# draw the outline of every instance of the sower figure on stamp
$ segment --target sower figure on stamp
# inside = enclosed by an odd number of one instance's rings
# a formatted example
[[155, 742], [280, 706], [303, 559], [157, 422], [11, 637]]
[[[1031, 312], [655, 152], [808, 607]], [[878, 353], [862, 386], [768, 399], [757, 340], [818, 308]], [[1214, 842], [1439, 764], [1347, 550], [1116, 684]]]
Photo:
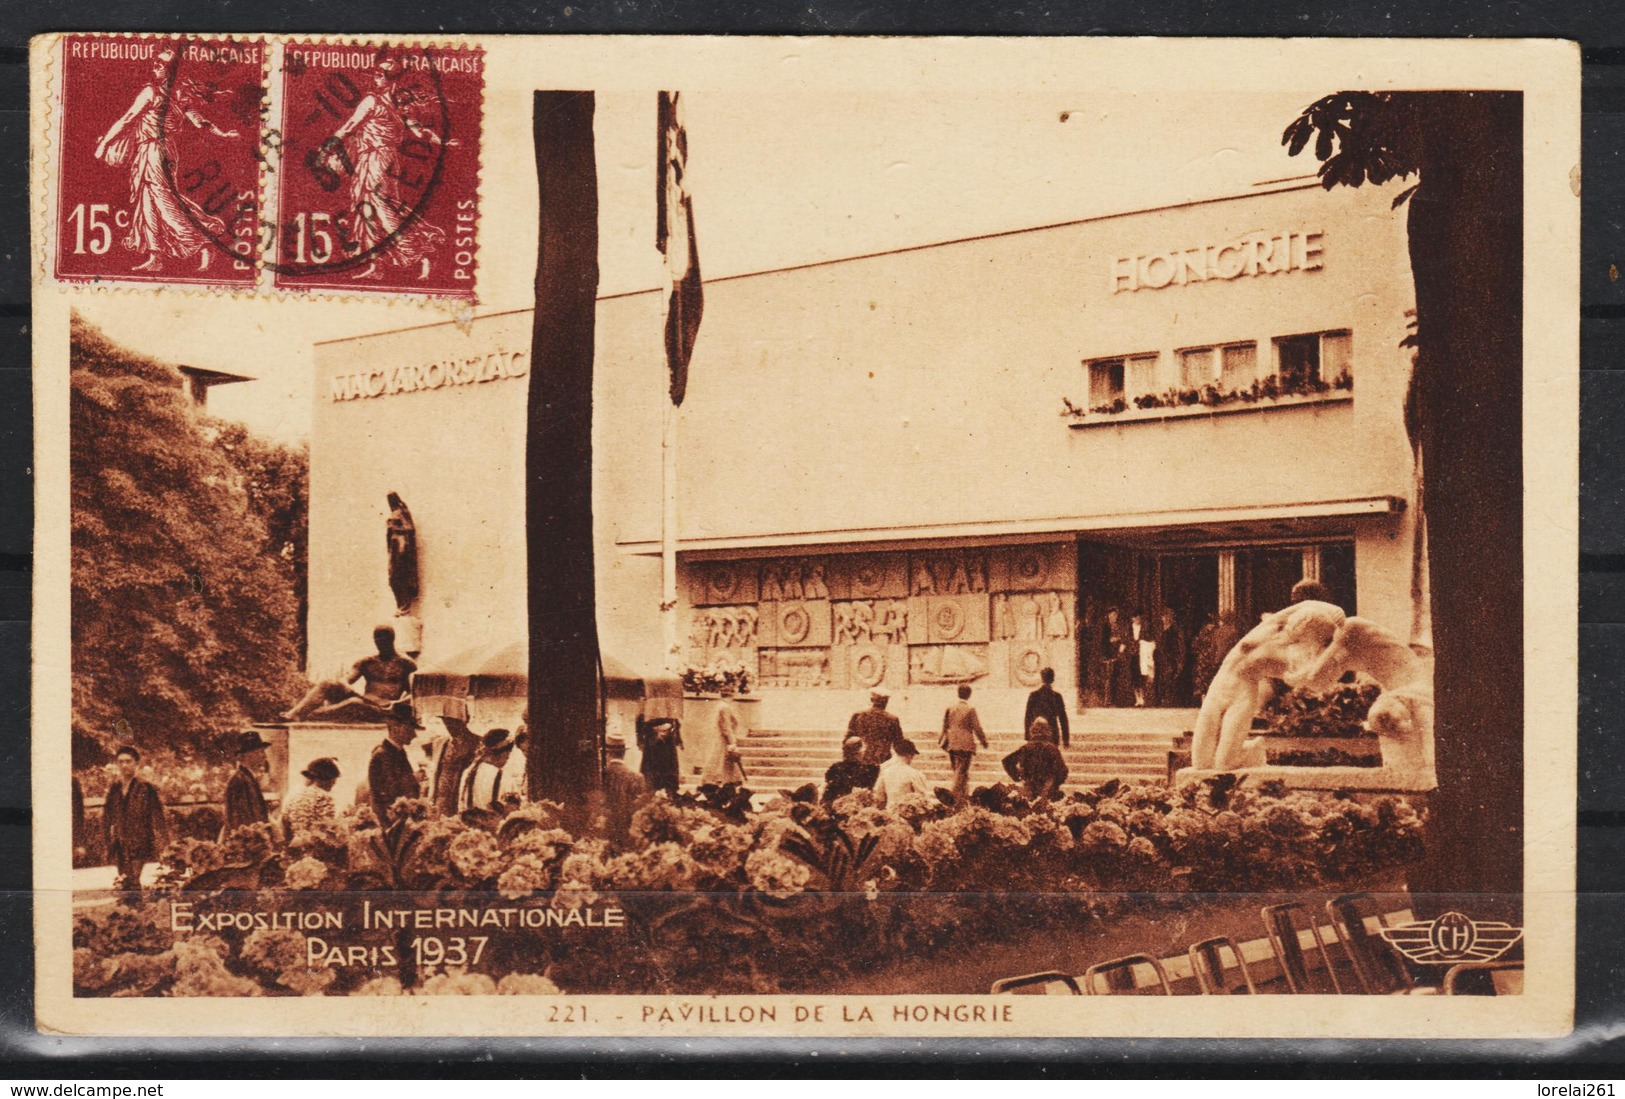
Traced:
[[256, 731], [248, 730], [238, 734], [233, 744], [238, 766], [228, 781], [224, 794], [224, 823], [221, 836], [223, 840], [239, 827], [268, 822], [269, 812], [260, 783], [260, 778], [267, 766], [266, 750], [269, 746]]
[[141, 753], [133, 745], [119, 747], [116, 756], [118, 775], [107, 791], [103, 812], [104, 836], [109, 857], [116, 869], [115, 889], [139, 890], [145, 864], [158, 858], [168, 839], [168, 825], [159, 793], [155, 785], [137, 776]]
[[[445, 240], [444, 232], [420, 216], [413, 218], [415, 203], [407, 194], [407, 181], [427, 181], [421, 169], [402, 163], [402, 149], [415, 142], [441, 146], [442, 137], [415, 118], [413, 98], [397, 89], [402, 66], [395, 56], [386, 53], [377, 61], [372, 90], [360, 98], [350, 116], [338, 127], [332, 138], [348, 148], [350, 164], [337, 163], [331, 166], [341, 176], [348, 174], [348, 237], [358, 253], [370, 255], [367, 264], [355, 273], [354, 278], [374, 277], [380, 259], [399, 267], [422, 265], [422, 277], [427, 277], [430, 258]], [[328, 155], [337, 161], [337, 150]]]
[[[414, 661], [396, 651], [394, 627], [384, 624], [374, 628], [373, 635], [377, 655], [364, 658], [352, 665], [344, 683], [334, 680], [319, 682], [283, 717], [290, 722], [306, 721], [314, 718], [341, 723], [364, 723], [384, 720], [391, 706], [409, 696], [411, 678], [418, 668]], [[359, 680], [363, 683], [362, 693], [356, 693], [352, 686]]]
[[127, 167], [130, 174], [128, 228], [121, 242], [129, 250], [146, 254], [147, 258], [131, 270], [155, 271], [161, 268], [163, 257], [186, 259], [202, 254], [199, 271], [206, 269], [210, 258], [209, 241], [225, 237], [226, 224], [177, 191], [167, 178], [177, 160], [174, 138], [164, 130], [166, 121], [180, 120], [223, 139], [238, 137], [236, 130], [223, 130], [200, 114], [205, 92], [196, 82], [172, 79], [169, 71], [177, 56], [171, 48], [157, 53], [151, 82], [143, 86], [125, 112], [110, 126], [95, 148], [95, 157], [113, 167]]
[[888, 691], [877, 688], [871, 692], [871, 709], [855, 713], [849, 720], [847, 736], [860, 738], [864, 745], [861, 762], [879, 767], [891, 759], [894, 746], [904, 740], [900, 720], [886, 711], [890, 696]]

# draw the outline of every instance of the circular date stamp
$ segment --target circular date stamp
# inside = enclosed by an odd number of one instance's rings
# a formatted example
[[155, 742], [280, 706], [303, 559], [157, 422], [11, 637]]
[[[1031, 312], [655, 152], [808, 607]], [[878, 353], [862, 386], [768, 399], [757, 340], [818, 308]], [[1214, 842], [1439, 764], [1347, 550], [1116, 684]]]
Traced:
[[402, 46], [315, 41], [286, 43], [279, 64], [281, 124], [266, 143], [279, 149], [275, 173], [277, 223], [262, 230], [261, 251], [276, 288], [474, 299], [481, 115], [484, 73], [484, 52], [472, 47]]

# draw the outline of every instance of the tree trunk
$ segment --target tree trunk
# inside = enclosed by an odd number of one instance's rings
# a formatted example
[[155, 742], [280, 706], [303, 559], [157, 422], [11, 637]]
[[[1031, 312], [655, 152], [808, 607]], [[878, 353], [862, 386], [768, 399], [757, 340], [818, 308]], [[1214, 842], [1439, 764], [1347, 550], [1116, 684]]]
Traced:
[[1523, 689], [1522, 278], [1523, 274], [1522, 97], [1517, 93], [1427, 93], [1419, 95], [1423, 145], [1420, 184], [1409, 208], [1409, 246], [1417, 300], [1420, 441], [1427, 481], [1426, 520], [1435, 657], [1437, 792], [1429, 798], [1428, 857], [1411, 884], [1421, 911], [1460, 910], [1472, 917], [1515, 917], [1520, 910], [1523, 873]]
[[592, 500], [592, 386], [598, 267], [598, 205], [593, 127], [594, 95], [589, 92], [536, 92], [534, 99], [534, 138], [538, 178], [540, 230], [526, 453], [526, 512], [529, 636], [529, 745], [527, 763], [529, 796], [562, 802], [572, 819], [579, 816], [599, 782], [599, 650], [596, 630]]

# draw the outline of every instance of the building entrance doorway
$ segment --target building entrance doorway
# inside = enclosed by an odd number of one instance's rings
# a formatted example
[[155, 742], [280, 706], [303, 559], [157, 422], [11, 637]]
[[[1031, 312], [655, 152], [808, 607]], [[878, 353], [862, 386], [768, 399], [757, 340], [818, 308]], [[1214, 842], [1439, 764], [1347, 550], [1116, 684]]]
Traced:
[[1319, 579], [1346, 613], [1356, 613], [1353, 542], [1180, 548], [1137, 547], [1079, 539], [1078, 552], [1080, 702], [1085, 706], [1194, 706], [1229, 645], [1264, 615], [1288, 606], [1293, 586], [1304, 578]]

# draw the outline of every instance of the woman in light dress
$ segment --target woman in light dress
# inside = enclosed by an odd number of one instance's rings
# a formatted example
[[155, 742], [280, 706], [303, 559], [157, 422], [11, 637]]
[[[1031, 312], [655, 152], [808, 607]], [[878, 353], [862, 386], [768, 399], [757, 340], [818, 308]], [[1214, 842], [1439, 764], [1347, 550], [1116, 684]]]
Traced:
[[739, 744], [741, 723], [733, 701], [734, 688], [725, 685], [722, 689], [716, 712], [717, 743], [703, 774], [704, 781], [715, 785], [744, 784], [746, 780]]

